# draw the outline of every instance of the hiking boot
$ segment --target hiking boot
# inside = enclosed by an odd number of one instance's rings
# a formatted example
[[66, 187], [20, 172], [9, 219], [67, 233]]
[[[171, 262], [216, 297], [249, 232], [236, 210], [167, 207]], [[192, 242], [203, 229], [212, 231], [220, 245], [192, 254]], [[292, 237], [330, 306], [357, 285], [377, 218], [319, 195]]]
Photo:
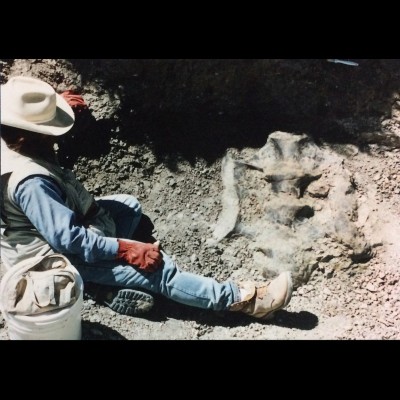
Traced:
[[141, 315], [150, 311], [154, 304], [154, 300], [153, 296], [143, 291], [135, 289], [101, 285], [87, 282], [85, 285], [85, 297], [94, 300], [99, 304], [104, 305], [116, 312], [124, 315], [133, 316]]
[[285, 307], [290, 301], [293, 289], [292, 281], [290, 272], [283, 272], [276, 278], [263, 284], [264, 283], [244, 282], [238, 284], [239, 288], [245, 289], [248, 294], [244, 298], [244, 299], [231, 305], [229, 309], [231, 311], [240, 311], [256, 318], [263, 319], [269, 319], [273, 317], [274, 312]]

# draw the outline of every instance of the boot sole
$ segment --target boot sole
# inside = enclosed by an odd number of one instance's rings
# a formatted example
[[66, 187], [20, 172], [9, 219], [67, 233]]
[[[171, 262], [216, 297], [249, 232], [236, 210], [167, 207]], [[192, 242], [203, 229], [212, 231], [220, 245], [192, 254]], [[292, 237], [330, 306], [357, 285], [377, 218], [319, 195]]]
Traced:
[[286, 271], [285, 274], [287, 277], [288, 289], [286, 295], [284, 305], [280, 308], [283, 308], [287, 306], [290, 301], [292, 295], [293, 289], [293, 285], [291, 273], [292, 272]]
[[111, 309], [116, 312], [123, 315], [134, 316], [142, 314], [147, 312], [151, 310], [154, 304], [154, 300], [153, 296], [144, 292], [131, 289], [120, 289], [113, 292], [106, 297], [111, 297], [113, 298], [109, 301], [104, 300], [103, 303]]

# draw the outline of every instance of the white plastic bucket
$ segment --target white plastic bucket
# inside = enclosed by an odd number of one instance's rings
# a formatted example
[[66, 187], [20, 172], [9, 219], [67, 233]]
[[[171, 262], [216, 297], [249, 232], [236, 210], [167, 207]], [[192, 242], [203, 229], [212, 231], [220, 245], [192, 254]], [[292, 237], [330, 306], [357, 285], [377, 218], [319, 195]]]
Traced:
[[[16, 315], [7, 312], [3, 306], [2, 301], [0, 301], [0, 308], [8, 327], [8, 335], [11, 340], [81, 340], [81, 313], [83, 302], [83, 282], [79, 272], [70, 263], [66, 268], [75, 274], [76, 286], [79, 292], [77, 301], [72, 306], [35, 315], [27, 316]], [[1, 292], [10, 278], [16, 273], [15, 268], [11, 268], [4, 276], [1, 283]]]

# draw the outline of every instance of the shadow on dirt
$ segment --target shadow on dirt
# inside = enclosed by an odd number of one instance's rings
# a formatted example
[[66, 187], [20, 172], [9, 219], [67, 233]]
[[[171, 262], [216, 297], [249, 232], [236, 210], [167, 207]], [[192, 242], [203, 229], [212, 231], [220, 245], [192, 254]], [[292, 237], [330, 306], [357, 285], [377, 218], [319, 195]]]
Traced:
[[[322, 139], [330, 143], [355, 143], [359, 132], [379, 130], [381, 119], [390, 117], [393, 93], [400, 89], [399, 60], [369, 59], [357, 60], [357, 67], [331, 63], [324, 59], [300, 60], [271, 59], [199, 60], [194, 59], [174, 60], [69, 60], [82, 77], [83, 82], [101, 81], [104, 87], [113, 94], [118, 88], [121, 103], [115, 123], [119, 130], [118, 136], [132, 145], [146, 143], [152, 147], [159, 160], [173, 170], [181, 158], [193, 162], [198, 156], [211, 163], [223, 155], [227, 148], [260, 147], [265, 144], [269, 133], [278, 130], [311, 135], [315, 140]], [[91, 148], [101, 146], [100, 135], [91, 130], [85, 130]]]
[[276, 316], [274, 321], [274, 325], [286, 328], [304, 330], [312, 330], [317, 326], [319, 321], [316, 315], [307, 311], [294, 312], [290, 312], [285, 310], [281, 310]]
[[111, 122], [103, 120], [98, 121], [94, 118], [89, 109], [84, 109], [75, 115], [75, 122], [73, 127], [68, 133], [58, 138], [59, 151], [58, 152], [58, 159], [62, 166], [71, 169], [79, 157], [97, 158], [102, 155], [107, 154], [110, 150], [110, 138]]
[[161, 322], [166, 321], [171, 318], [183, 321], [194, 321], [202, 325], [213, 327], [217, 326], [231, 328], [242, 326], [247, 326], [256, 322], [267, 325], [273, 325], [285, 328], [303, 330], [312, 330], [317, 326], [319, 321], [316, 315], [307, 311], [295, 312], [291, 312], [284, 310], [277, 311], [274, 318], [268, 321], [257, 320], [244, 314], [233, 312], [216, 312], [208, 310], [195, 309], [191, 307], [179, 304], [161, 297], [156, 297], [156, 302], [154, 307], [149, 313], [145, 314], [142, 318], [157, 322]]
[[82, 340], [128, 340], [115, 330], [99, 323], [98, 322], [82, 321]]
[[260, 148], [265, 145], [269, 134], [275, 131], [283, 131], [298, 134], [306, 133], [318, 143], [350, 144], [359, 145], [358, 133], [364, 129], [379, 129], [378, 120], [370, 121], [369, 126], [361, 125], [359, 130], [355, 130], [352, 136], [335, 121], [313, 116], [305, 119], [287, 118], [280, 116], [278, 110], [261, 115], [256, 113], [243, 113], [239, 116], [206, 117], [197, 115], [176, 115], [160, 116], [151, 120], [136, 121], [134, 125], [121, 129], [120, 136], [130, 144], [146, 144], [150, 146], [158, 160], [164, 163], [172, 171], [176, 170], [180, 161], [185, 160], [192, 164], [199, 158], [203, 159], [210, 164], [223, 156], [228, 148], [235, 148], [240, 150], [246, 147], [255, 148]]

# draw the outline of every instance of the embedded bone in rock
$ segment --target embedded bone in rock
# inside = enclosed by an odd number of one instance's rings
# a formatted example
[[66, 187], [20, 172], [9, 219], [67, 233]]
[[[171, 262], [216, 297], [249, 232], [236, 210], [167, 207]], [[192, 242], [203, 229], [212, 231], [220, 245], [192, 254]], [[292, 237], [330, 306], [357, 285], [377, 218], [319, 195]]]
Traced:
[[[235, 173], [235, 164], [234, 160], [231, 157], [227, 156], [222, 160], [222, 181], [224, 188], [222, 195], [222, 204], [223, 208], [216, 227], [213, 233], [214, 238], [219, 241], [234, 231], [239, 213], [239, 198], [237, 193]], [[239, 169], [236, 172], [238, 174]]]
[[249, 242], [249, 248], [253, 251], [254, 267], [263, 270], [265, 276], [271, 277], [285, 270], [292, 271], [295, 287], [307, 282], [313, 270], [319, 266], [328, 269], [347, 266], [352, 262], [364, 261], [371, 257], [371, 247], [366, 241], [361, 227], [356, 225], [358, 207], [355, 195], [356, 188], [351, 175], [344, 166], [343, 159], [327, 147], [320, 148], [306, 135], [298, 135], [282, 132], [276, 132], [269, 135], [266, 145], [247, 160], [233, 160], [230, 156], [226, 156], [223, 163], [223, 176], [224, 190], [222, 200], [223, 209], [214, 232], [214, 239], [219, 240], [225, 237], [234, 245], [234, 234], [246, 237]]

